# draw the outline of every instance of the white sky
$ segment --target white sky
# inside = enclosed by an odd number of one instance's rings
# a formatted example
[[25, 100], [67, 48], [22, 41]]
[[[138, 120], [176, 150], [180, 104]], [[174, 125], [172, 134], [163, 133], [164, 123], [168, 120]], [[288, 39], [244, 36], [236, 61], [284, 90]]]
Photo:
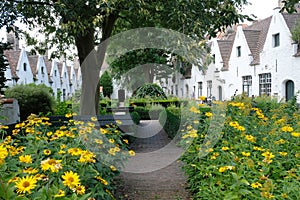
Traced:
[[[253, 5], [250, 5], [246, 6], [244, 10], [243, 9], [242, 14], [249, 14], [247, 15], [253, 14], [257, 16], [257, 19], [263, 19], [268, 17], [272, 15], [273, 13], [273, 9], [278, 6], [278, 0], [247, 0]], [[0, 30], [0, 41], [2, 38], [6, 39], [6, 35], [5, 30]]]
[[244, 10], [242, 13], [243, 14], [249, 14], [247, 15], [253, 14], [257, 16], [257, 19], [263, 19], [268, 17], [272, 15], [273, 13], [273, 9], [277, 7], [278, 7], [278, 0], [248, 0], [248, 2], [252, 3], [252, 5], [248, 5]]

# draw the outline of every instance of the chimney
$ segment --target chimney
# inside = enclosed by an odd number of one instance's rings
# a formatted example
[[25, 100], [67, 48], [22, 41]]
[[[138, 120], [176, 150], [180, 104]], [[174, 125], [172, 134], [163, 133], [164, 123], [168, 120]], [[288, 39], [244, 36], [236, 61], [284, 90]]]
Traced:
[[19, 41], [16, 36], [14, 32], [12, 31], [11, 31], [7, 33], [7, 42], [11, 44], [12, 46], [12, 50], [19, 50]]

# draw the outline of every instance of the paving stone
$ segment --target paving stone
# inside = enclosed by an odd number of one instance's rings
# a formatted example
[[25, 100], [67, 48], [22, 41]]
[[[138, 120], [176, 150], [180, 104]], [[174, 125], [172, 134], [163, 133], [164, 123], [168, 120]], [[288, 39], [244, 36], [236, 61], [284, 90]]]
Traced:
[[[133, 149], [137, 154], [137, 158], [130, 160], [125, 167], [123, 172], [117, 177], [115, 181], [118, 186], [116, 198], [122, 200], [191, 200], [190, 196], [186, 188], [186, 179], [181, 168], [182, 164], [177, 158], [182, 151], [167, 135], [162, 128], [157, 120], [152, 120], [150, 121], [142, 121], [138, 129], [138, 135], [142, 138], [136, 138], [129, 148]], [[136, 167], [134, 172], [127, 170], [126, 166], [130, 169]]]

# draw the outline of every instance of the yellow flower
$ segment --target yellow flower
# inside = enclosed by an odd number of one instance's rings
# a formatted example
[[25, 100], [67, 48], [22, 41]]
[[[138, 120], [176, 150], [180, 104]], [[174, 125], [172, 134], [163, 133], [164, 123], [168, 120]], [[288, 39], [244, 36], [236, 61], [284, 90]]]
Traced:
[[0, 129], [8, 129], [9, 127], [4, 125], [0, 125]]
[[290, 134], [294, 137], [300, 137], [300, 133], [298, 132], [293, 132]]
[[95, 141], [96, 143], [101, 145], [102, 143], [103, 145], [103, 141], [100, 139], [95, 139]]
[[225, 146], [227, 147], [222, 147], [222, 150], [225, 151], [229, 150], [229, 147]]
[[261, 192], [261, 196], [265, 198], [270, 199], [274, 198], [276, 197], [268, 192]]
[[109, 139], [109, 142], [113, 144], [115, 141], [114, 139]]
[[27, 176], [22, 178], [21, 177], [18, 181], [17, 179], [16, 186], [18, 195], [19, 194], [23, 194], [21, 193], [25, 194], [26, 192], [30, 194], [32, 189], [34, 189], [36, 187], [37, 179], [33, 176]]
[[71, 113], [69, 113], [65, 115], [66, 118], [70, 118], [74, 115]]
[[124, 144], [129, 144], [129, 141], [127, 139], [123, 139], [123, 141], [126, 143]]
[[117, 171], [116, 167], [112, 165], [111, 164], [110, 169], [113, 171]]
[[36, 174], [38, 171], [39, 170], [35, 168], [31, 168], [31, 167], [27, 169], [23, 169], [23, 173], [34, 174]]
[[220, 173], [225, 172], [227, 170], [226, 166], [224, 167], [220, 167], [219, 170]]
[[51, 154], [51, 150], [47, 149], [48, 150], [44, 150], [44, 154], [46, 155], [50, 155]]
[[106, 180], [99, 176], [94, 177], [101, 182], [103, 183], [101, 184], [108, 185], [108, 182]]
[[103, 128], [100, 128], [100, 132], [103, 134], [105, 134], [109, 132], [109, 131]]
[[68, 153], [72, 155], [72, 156], [76, 156], [81, 155], [82, 151], [80, 148], [70, 148], [69, 150], [68, 148]]
[[266, 159], [270, 160], [276, 156], [272, 154], [272, 152], [267, 151], [263, 153], [262, 152], [262, 157], [263, 155]]
[[81, 195], [85, 194], [85, 186], [79, 185], [78, 185], [73, 188], [73, 192], [77, 192], [75, 193]]
[[285, 152], [280, 152], [278, 153], [282, 156], [285, 156], [289, 153]]
[[255, 141], [256, 143], [256, 138], [254, 136], [250, 135], [247, 135], [245, 136], [246, 140], [247, 140], [254, 143]]
[[0, 160], [4, 160], [8, 155], [8, 153], [7, 148], [6, 148], [2, 145], [0, 145]]
[[32, 163], [32, 160], [31, 155], [25, 155], [23, 156], [19, 156], [19, 161], [23, 163]]
[[96, 122], [97, 120], [97, 118], [95, 117], [91, 117], [91, 121]]
[[205, 96], [201, 96], [200, 95], [199, 100], [203, 101], [207, 98]]
[[264, 151], [264, 149], [260, 147], [254, 146], [253, 149], [256, 150], [260, 151]]
[[250, 152], [242, 152], [242, 155], [245, 157], [249, 157], [250, 156]]
[[61, 168], [62, 170], [62, 166], [61, 164], [62, 160], [57, 160], [48, 158], [45, 160], [41, 161], [41, 167], [43, 171], [51, 170], [51, 172], [58, 172]]
[[129, 150], [128, 152], [130, 156], [135, 156], [135, 152], [133, 150]]
[[200, 111], [194, 106], [193, 105], [190, 109], [191, 112], [198, 114], [200, 114]]
[[252, 183], [251, 186], [252, 188], [256, 188], [263, 187], [261, 186], [263, 185], [258, 182], [254, 182], [256, 183]]
[[83, 163], [89, 163], [87, 162], [91, 163], [95, 163], [96, 161], [94, 158], [97, 156], [91, 152], [90, 152], [86, 150], [84, 152], [83, 150], [80, 158], [78, 161], [78, 162]]
[[116, 120], [116, 123], [119, 125], [123, 124], [122, 123], [122, 121], [118, 120]]
[[65, 192], [64, 191], [60, 189], [58, 193], [59, 194], [54, 195], [55, 199], [57, 197], [61, 197], [65, 196]]
[[288, 126], [285, 126], [280, 129], [284, 132], [293, 132], [294, 129], [292, 127]]
[[214, 115], [210, 112], [206, 112], [205, 115], [207, 117], [212, 117]]
[[78, 174], [71, 171], [67, 172], [65, 172], [63, 176], [62, 174], [63, 181], [64, 179], [63, 183], [64, 185], [70, 187], [68, 188], [73, 188], [78, 185], [80, 185], [80, 179]]
[[114, 156], [116, 155], [116, 153], [115, 148], [110, 148], [108, 151], [108, 153]]

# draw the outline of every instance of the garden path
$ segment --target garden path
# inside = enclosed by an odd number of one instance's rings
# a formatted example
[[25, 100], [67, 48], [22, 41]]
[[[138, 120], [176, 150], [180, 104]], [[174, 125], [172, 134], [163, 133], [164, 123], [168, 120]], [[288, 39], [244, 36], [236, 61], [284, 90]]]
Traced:
[[125, 166], [120, 175], [116, 178], [116, 182], [119, 187], [117, 190], [116, 198], [122, 200], [190, 200], [189, 195], [186, 189], [186, 179], [181, 168], [182, 163], [178, 160], [178, 156], [183, 151], [174, 144], [164, 131], [157, 120], [150, 120], [148, 121], [141, 121], [141, 124], [138, 126], [137, 137], [129, 147], [136, 152], [136, 156], [131, 159]]

